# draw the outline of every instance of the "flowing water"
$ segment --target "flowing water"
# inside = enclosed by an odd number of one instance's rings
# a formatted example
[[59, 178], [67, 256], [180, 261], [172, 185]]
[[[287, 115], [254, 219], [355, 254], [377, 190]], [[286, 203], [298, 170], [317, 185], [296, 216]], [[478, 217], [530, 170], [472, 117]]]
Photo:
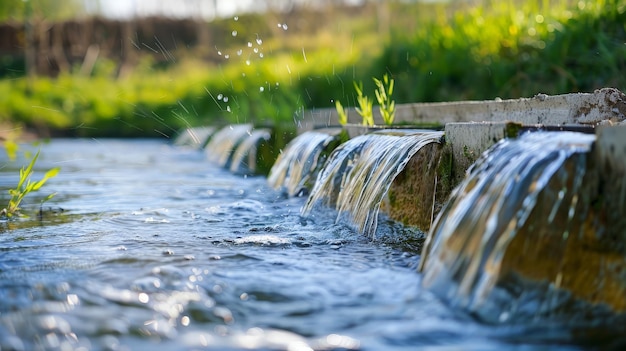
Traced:
[[343, 216], [347, 216], [349, 222], [353, 223], [358, 231], [365, 234], [371, 238], [375, 237], [380, 205], [391, 183], [413, 156], [424, 146], [431, 143], [438, 143], [444, 132], [405, 130], [386, 131], [381, 131], [356, 137], [339, 146], [331, 155], [328, 161], [319, 175], [307, 203], [303, 209], [303, 215], [310, 216], [314, 207], [319, 203], [336, 208], [338, 212], [337, 221], [341, 220]]
[[327, 149], [332, 147], [333, 142], [338, 143], [338, 136], [342, 129], [328, 129], [323, 131], [308, 131], [301, 134], [291, 141], [277, 159], [268, 177], [268, 184], [276, 189], [283, 189], [288, 196], [300, 196], [308, 193], [326, 159], [324, 153]]
[[[596, 245], [585, 236], [596, 237], [584, 223], [589, 219], [589, 194], [585, 194], [584, 181], [588, 172], [588, 157], [596, 136], [570, 132], [537, 132], [526, 134], [516, 139], [503, 139], [479, 159], [470, 170], [469, 175], [455, 191], [437, 219], [429, 234], [422, 263], [424, 276], [423, 285], [435, 291], [454, 305], [470, 311], [484, 320], [497, 323], [514, 319], [525, 322], [540, 319], [572, 318], [572, 312], [577, 311], [580, 323], [584, 317], [582, 311], [588, 311], [592, 319], [603, 313], [603, 307], [584, 306], [558, 287], [565, 286], [576, 294], [592, 290], [581, 286], [577, 277], [587, 273], [582, 268], [570, 269], [576, 260], [571, 253], [572, 248]], [[601, 284], [602, 268], [582, 285]], [[535, 278], [535, 285], [519, 277], [519, 273]], [[595, 267], [589, 258], [587, 269], [593, 271]], [[606, 262], [614, 258], [607, 253]], [[580, 250], [575, 255], [583, 255], [586, 251]], [[543, 242], [538, 250], [535, 242]], [[522, 256], [534, 257], [530, 261]]]
[[232, 159], [230, 167], [230, 171], [237, 174], [250, 175], [257, 173], [257, 151], [260, 144], [264, 141], [270, 140], [271, 136], [270, 130], [266, 129], [256, 129], [251, 131], [247, 137], [239, 144], [232, 154]]
[[[0, 224], [0, 350], [350, 350], [425, 350], [578, 349], [603, 345], [617, 347], [614, 339], [604, 340], [606, 327], [600, 323], [584, 329], [579, 325], [530, 323], [495, 325], [481, 324], [462, 312], [450, 308], [421, 286], [421, 275], [417, 273], [418, 255], [370, 239], [318, 212], [314, 220], [302, 221], [299, 213], [306, 199], [286, 196], [268, 186], [265, 178], [237, 176], [206, 160], [204, 152], [172, 146], [161, 140], [55, 140], [43, 147], [35, 178], [52, 166], [62, 166], [61, 173], [44, 187], [43, 193], [57, 192], [57, 196], [44, 206], [41, 218], [37, 218], [37, 196], [24, 204], [32, 219]], [[5, 166], [0, 173], [0, 187], [9, 188], [18, 180], [15, 167]], [[395, 230], [379, 224], [378, 231]]]
[[236, 125], [231, 125], [216, 132], [209, 141], [206, 147], [206, 153], [209, 160], [216, 163], [221, 166], [227, 167], [231, 167], [231, 163], [234, 151], [251, 133], [253, 128], [252, 125], [246, 124], [238, 124]]

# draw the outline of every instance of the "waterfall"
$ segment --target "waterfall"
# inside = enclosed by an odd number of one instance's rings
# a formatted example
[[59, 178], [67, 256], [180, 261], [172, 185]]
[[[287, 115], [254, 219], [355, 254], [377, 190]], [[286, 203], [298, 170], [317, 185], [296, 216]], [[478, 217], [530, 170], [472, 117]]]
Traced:
[[238, 145], [233, 153], [230, 168], [231, 172], [239, 174], [253, 174], [257, 172], [257, 150], [260, 144], [265, 141], [269, 141], [271, 137], [271, 132], [267, 129], [255, 129]]
[[[560, 286], [569, 286], [573, 292], [588, 293], [580, 285], [594, 285], [589, 282], [597, 272], [591, 272], [590, 277], [583, 275], [576, 257], [588, 254], [580, 251], [577, 240], [582, 242], [589, 233], [588, 216], [589, 210], [587, 193], [595, 190], [585, 190], [588, 156], [596, 136], [570, 132], [536, 132], [525, 134], [516, 139], [503, 139], [489, 150], [470, 168], [464, 181], [457, 187], [440, 213], [429, 233], [421, 259], [420, 268], [424, 274], [422, 284], [440, 295], [455, 305], [460, 306], [488, 321], [501, 322], [525, 313], [535, 314], [548, 313], [562, 303], [565, 295], [558, 292]], [[534, 301], [528, 301], [532, 293], [524, 287], [523, 278], [531, 278], [544, 285], [544, 294], [534, 295]]]
[[372, 238], [375, 234], [380, 205], [392, 182], [410, 160], [422, 147], [431, 143], [439, 143], [443, 135], [442, 132], [415, 130], [384, 130], [356, 137], [339, 146], [331, 155], [318, 176], [313, 189], [302, 211], [302, 216], [308, 216], [316, 204], [320, 203], [333, 207], [337, 210], [337, 222], [345, 216], [356, 228], [360, 232]]
[[248, 124], [242, 124], [240, 125], [232, 125], [221, 129], [215, 133], [205, 148], [206, 153], [209, 160], [218, 164], [223, 167], [229, 167], [231, 162], [233, 153], [235, 149], [243, 140], [247, 136], [252, 132], [252, 126]]
[[211, 127], [195, 127], [191, 128], [186, 128], [179, 132], [174, 139], [174, 145], [181, 146], [186, 146], [193, 147], [199, 149], [204, 148], [206, 144], [209, 140], [212, 135], [215, 131], [215, 128]]
[[316, 131], [308, 131], [299, 135], [288, 144], [283, 152], [279, 155], [270, 172], [268, 178], [268, 184], [275, 189], [284, 188], [288, 196], [300, 196], [307, 193], [312, 186], [312, 182], [326, 159], [325, 152], [329, 152], [339, 144], [339, 136], [342, 129], [327, 129]]

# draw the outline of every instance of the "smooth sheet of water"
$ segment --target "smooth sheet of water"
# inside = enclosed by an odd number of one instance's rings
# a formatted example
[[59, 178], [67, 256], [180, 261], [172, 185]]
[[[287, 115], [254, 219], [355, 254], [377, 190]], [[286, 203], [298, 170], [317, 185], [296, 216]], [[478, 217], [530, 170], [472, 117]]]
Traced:
[[[419, 257], [379, 241], [371, 241], [342, 224], [334, 224], [334, 216], [316, 216], [316, 222], [301, 220], [299, 213], [305, 198], [288, 198], [270, 188], [264, 178], [235, 176], [207, 161], [205, 153], [171, 146], [160, 140], [127, 141], [111, 140], [55, 140], [44, 146], [37, 169], [61, 166], [63, 171], [43, 188], [45, 193], [58, 192], [41, 220], [0, 224], [0, 350], [190, 350], [209, 349], [330, 350], [499, 349], [573, 348], [580, 340], [579, 331], [557, 325], [484, 325], [448, 308], [430, 293], [419, 288], [421, 276], [415, 271]], [[5, 167], [0, 174], [0, 186], [9, 187], [17, 180], [16, 171]], [[596, 334], [583, 341], [593, 342]]]

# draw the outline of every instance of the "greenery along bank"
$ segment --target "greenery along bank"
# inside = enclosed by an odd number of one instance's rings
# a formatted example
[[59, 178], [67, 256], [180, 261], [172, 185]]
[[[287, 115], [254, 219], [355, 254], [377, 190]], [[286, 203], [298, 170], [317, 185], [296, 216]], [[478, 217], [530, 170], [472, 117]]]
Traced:
[[[263, 38], [255, 36], [262, 29], [238, 27], [237, 41], [232, 46], [208, 48], [219, 54], [220, 62], [207, 61], [191, 52], [173, 54], [167, 65], [157, 64], [148, 56], [142, 56], [130, 74], [116, 79], [115, 62], [99, 59], [90, 75], [86, 76], [75, 69], [54, 78], [15, 76], [0, 81], [0, 121], [24, 125], [44, 135], [81, 136], [169, 136], [182, 127], [226, 122], [293, 123], [294, 112], [317, 107], [334, 107], [337, 99], [345, 106], [357, 106], [354, 82], [364, 81], [363, 89], [368, 95], [376, 90], [372, 78], [388, 75], [395, 80], [394, 99], [395, 103], [526, 97], [539, 93], [558, 94], [610, 87], [626, 90], [626, 44], [626, 4], [619, 0], [522, 2], [512, 1], [483, 1], [478, 4], [389, 2], [388, 31], [380, 31], [381, 17], [344, 15], [339, 22], [308, 32], [290, 32], [286, 25], [280, 34]], [[276, 14], [250, 14], [266, 20], [255, 22], [276, 27]], [[236, 27], [244, 19], [223, 20]]]

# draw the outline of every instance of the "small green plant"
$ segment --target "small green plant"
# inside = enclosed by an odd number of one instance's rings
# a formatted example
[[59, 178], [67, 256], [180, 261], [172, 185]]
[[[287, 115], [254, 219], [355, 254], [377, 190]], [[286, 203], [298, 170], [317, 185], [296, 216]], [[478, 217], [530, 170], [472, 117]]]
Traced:
[[341, 125], [346, 125], [348, 122], [347, 110], [343, 107], [339, 100], [335, 100], [335, 106], [337, 111], [338, 117], [338, 123]]
[[379, 107], [382, 118], [385, 124], [388, 125], [392, 125], [395, 117], [395, 102], [390, 98], [393, 92], [394, 84], [394, 79], [389, 79], [389, 77], [386, 73], [383, 77], [382, 81], [376, 78], [373, 79], [377, 88], [375, 94]]
[[355, 108], [357, 112], [362, 118], [362, 124], [366, 126], [374, 126], [373, 109], [373, 101], [367, 96], [363, 95], [363, 86], [362, 82], [358, 83], [354, 82], [354, 86], [357, 93], [357, 102], [359, 106]]
[[[47, 171], [39, 181], [33, 181], [30, 179], [32, 175], [34, 166], [40, 154], [40, 150], [38, 150], [36, 154], [32, 157], [28, 166], [21, 168], [19, 174], [20, 178], [15, 188], [9, 189], [9, 193], [11, 197], [9, 200], [8, 206], [1, 211], [0, 215], [9, 218], [20, 215], [20, 205], [25, 196], [32, 192], [39, 190], [47, 181], [49, 179], [56, 176], [60, 169], [58, 166]], [[42, 204], [52, 198], [55, 194], [54, 192], [46, 197], [41, 202]]]

